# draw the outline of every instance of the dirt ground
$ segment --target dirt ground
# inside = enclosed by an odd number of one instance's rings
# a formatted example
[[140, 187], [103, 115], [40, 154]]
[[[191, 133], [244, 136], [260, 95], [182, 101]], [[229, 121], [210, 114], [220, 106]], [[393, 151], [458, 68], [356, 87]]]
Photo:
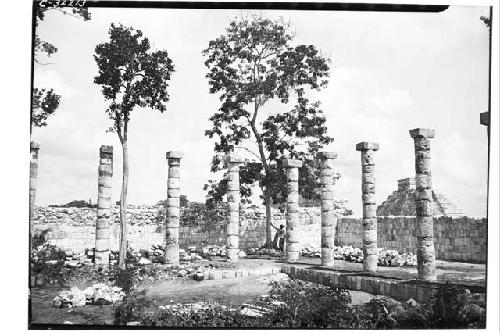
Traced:
[[[148, 294], [158, 306], [173, 303], [188, 303], [213, 300], [232, 307], [238, 307], [246, 303], [251, 303], [254, 299], [269, 293], [270, 288], [269, 283], [273, 280], [283, 281], [289, 278], [281, 273], [268, 276], [262, 276], [230, 279], [197, 281], [187, 278], [178, 278], [174, 277], [168, 280], [144, 283], [141, 287], [148, 289]], [[43, 286], [31, 289], [31, 322], [35, 324], [88, 324], [93, 322], [97, 324], [112, 324], [113, 318], [113, 305], [90, 305], [80, 308], [72, 309], [52, 307], [52, 300], [61, 290], [70, 288], [70, 286], [64, 287]], [[448, 281], [459, 284], [484, 287], [485, 283], [486, 269], [485, 265], [466, 263], [436, 261], [438, 281]], [[286, 264], [281, 258], [264, 257], [243, 259], [236, 264], [229, 263], [219, 260], [209, 262], [220, 269], [261, 268]], [[389, 278], [415, 280], [417, 276], [416, 267], [379, 267], [377, 275]], [[335, 262], [335, 271], [362, 272], [362, 264], [340, 260]], [[353, 305], [364, 304], [375, 296], [360, 291], [350, 291]], [[301, 258], [296, 265], [312, 266], [320, 264], [320, 258]]]
[[[150, 297], [158, 306], [175, 303], [188, 303], [211, 300], [233, 307], [237, 307], [249, 303], [263, 295], [267, 295], [270, 291], [269, 282], [274, 281], [283, 281], [289, 279], [285, 274], [280, 273], [275, 275], [232, 279], [199, 281], [189, 280], [174, 280], [144, 284], [141, 288], [146, 288]], [[89, 305], [81, 308], [69, 309], [52, 307], [52, 300], [62, 288], [50, 287], [32, 288], [32, 323], [37, 324], [91, 324], [91, 319], [96, 324], [113, 324], [113, 305]], [[375, 296], [362, 292], [350, 291], [353, 305], [364, 304]]]

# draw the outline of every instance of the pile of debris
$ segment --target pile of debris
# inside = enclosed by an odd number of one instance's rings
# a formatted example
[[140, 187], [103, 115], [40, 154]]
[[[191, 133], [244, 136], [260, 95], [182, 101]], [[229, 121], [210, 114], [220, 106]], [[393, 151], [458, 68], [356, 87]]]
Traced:
[[115, 303], [122, 300], [125, 295], [121, 288], [114, 286], [109, 286], [102, 283], [97, 283], [92, 286], [85, 289], [86, 290], [80, 290], [77, 286], [73, 287], [69, 290], [62, 290], [53, 300], [53, 306], [58, 308], [67, 307], [82, 307], [86, 305], [105, 305]]
[[389, 266], [393, 267], [410, 266], [417, 266], [417, 256], [411, 252], [407, 252], [399, 254], [397, 250], [387, 250], [383, 249], [379, 249], [378, 256], [378, 266]]
[[[165, 245], [160, 244], [151, 246], [148, 250], [141, 250], [129, 249], [129, 256], [134, 257], [139, 264], [144, 265], [154, 263], [164, 263], [164, 255]], [[186, 249], [179, 248], [179, 260], [182, 262], [186, 262], [200, 260], [205, 260], [202, 256], [198, 254], [196, 246], [190, 246]]]
[[247, 254], [250, 255], [267, 255], [275, 257], [279, 257], [283, 255], [283, 253], [277, 250], [272, 248], [271, 249], [264, 247], [260, 247], [262, 248], [251, 248], [247, 249]]
[[[213, 245], [206, 244], [208, 245], [203, 245], [201, 249], [201, 256], [206, 259], [213, 259], [217, 257], [226, 257], [229, 246], [225, 246]], [[240, 249], [239, 253], [239, 257], [242, 258], [247, 256], [246, 252]]]
[[[387, 250], [383, 248], [378, 248], [378, 266], [390, 266], [394, 267], [407, 266], [415, 266], [417, 263], [416, 255], [411, 252], [399, 254], [397, 250]], [[334, 258], [337, 260], [344, 260], [359, 263], [363, 262], [363, 251], [362, 249], [350, 246], [334, 246]], [[306, 247], [301, 250], [301, 255], [306, 257], [321, 258], [321, 249], [319, 248]]]

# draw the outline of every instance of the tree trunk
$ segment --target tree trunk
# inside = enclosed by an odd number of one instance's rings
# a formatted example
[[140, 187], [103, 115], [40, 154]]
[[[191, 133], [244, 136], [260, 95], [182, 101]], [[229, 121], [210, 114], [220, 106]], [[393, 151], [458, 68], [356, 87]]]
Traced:
[[127, 253], [127, 231], [126, 212], [128, 181], [129, 172], [128, 157], [127, 142], [125, 138], [122, 142], [123, 156], [123, 172], [122, 187], [120, 201], [120, 233], [119, 256], [119, 260], [118, 264], [120, 269], [125, 269], [125, 264]]
[[273, 242], [271, 238], [272, 232], [272, 224], [271, 226], [272, 220], [271, 203], [271, 199], [269, 195], [264, 191], [265, 200], [266, 214], [266, 241], [265, 245], [268, 249], [273, 247]]

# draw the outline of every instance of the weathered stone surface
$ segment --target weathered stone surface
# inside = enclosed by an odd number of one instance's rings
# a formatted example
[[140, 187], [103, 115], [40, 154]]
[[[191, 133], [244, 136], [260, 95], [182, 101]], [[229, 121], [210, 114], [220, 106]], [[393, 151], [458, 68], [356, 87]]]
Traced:
[[111, 205], [113, 165], [113, 146], [100, 146], [99, 154], [98, 183], [97, 216], [95, 242], [95, 253], [94, 264], [97, 268], [99, 266], [108, 267], [109, 265], [110, 247], [110, 233]]
[[227, 174], [226, 175], [228, 182], [228, 193], [227, 198], [228, 220], [226, 228], [226, 242], [229, 249], [227, 252], [228, 259], [234, 262], [239, 260], [239, 229], [240, 221], [239, 208], [241, 199], [240, 198], [240, 191], [239, 172], [240, 166], [244, 160], [234, 155], [230, 157]]
[[374, 156], [374, 151], [378, 151], [379, 147], [378, 143], [363, 142], [356, 144], [356, 150], [361, 152], [362, 187], [363, 217], [363, 263], [364, 271], [371, 272], [375, 272], [377, 269], [377, 223], [375, 211], [376, 202], [375, 199], [375, 177], [373, 176], [375, 167]]
[[378, 206], [377, 211], [377, 216], [416, 216], [417, 203], [416, 196], [416, 182], [418, 181], [422, 189], [427, 189], [431, 190], [430, 213], [428, 207], [424, 208], [430, 216], [451, 216], [456, 217], [465, 215], [462, 211], [443, 194], [436, 191], [432, 190], [432, 178], [427, 175], [418, 175], [414, 178], [406, 178], [398, 180], [398, 190], [393, 192], [385, 201]]
[[40, 145], [38, 141], [30, 141], [30, 169], [29, 192], [29, 215], [30, 223], [30, 241], [31, 243], [32, 235], [34, 230], [34, 226], [33, 221], [35, 209], [36, 191], [37, 178], [38, 172], [38, 157]]
[[300, 243], [291, 242], [299, 238], [298, 237], [296, 228], [299, 224], [298, 215], [298, 203], [299, 199], [298, 190], [298, 168], [302, 166], [302, 161], [287, 159], [283, 159], [283, 164], [286, 168], [287, 172], [286, 176], [287, 178], [287, 182], [288, 192], [286, 208], [286, 236], [285, 255], [287, 262], [293, 262], [299, 259]]
[[422, 137], [427, 138], [434, 138], [435, 134], [435, 130], [423, 128], [417, 128], [409, 131], [411, 137], [414, 138]]
[[414, 138], [416, 179], [419, 179], [416, 183], [416, 202], [417, 226], [416, 230], [417, 238], [417, 267], [419, 279], [427, 281], [432, 281], [436, 280], [435, 263], [433, 218], [430, 216], [432, 212], [431, 205], [433, 198], [430, 164], [430, 142], [429, 138], [433, 138], [435, 134], [434, 130], [426, 129], [415, 129], [410, 131], [411, 138]]
[[320, 160], [321, 169], [320, 173], [321, 177], [321, 205], [322, 209], [321, 218], [321, 241], [322, 265], [332, 267], [334, 266], [334, 260], [333, 249], [335, 237], [335, 228], [337, 223], [337, 219], [334, 212], [334, 186], [335, 182], [334, 159], [337, 158], [337, 153], [333, 152], [322, 152], [317, 155]]
[[170, 151], [166, 153], [166, 159], [182, 159], [183, 157], [183, 153], [179, 151]]
[[164, 252], [165, 263], [170, 264], [179, 264], [179, 249], [180, 205], [180, 160], [183, 156], [183, 152], [174, 151], [166, 152], [166, 156], [168, 168], [167, 191], [167, 202], [165, 226], [165, 238], [166, 244]]
[[480, 124], [485, 126], [489, 126], [489, 119], [490, 117], [489, 112], [484, 112], [480, 113]]
[[282, 160], [283, 166], [284, 166], [288, 168], [298, 168], [302, 167], [302, 161], [293, 159], [285, 158]]
[[365, 142], [361, 142], [357, 144], [356, 145], [356, 149], [357, 151], [370, 150], [377, 151], [379, 148], [379, 144], [377, 143]]

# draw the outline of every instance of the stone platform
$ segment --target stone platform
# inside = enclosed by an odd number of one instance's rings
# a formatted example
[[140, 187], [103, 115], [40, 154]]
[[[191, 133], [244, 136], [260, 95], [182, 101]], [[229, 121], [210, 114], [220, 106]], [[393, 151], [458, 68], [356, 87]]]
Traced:
[[418, 280], [416, 267], [378, 267], [377, 273], [369, 274], [362, 271], [362, 264], [340, 261], [335, 262], [335, 268], [327, 268], [319, 265], [319, 260], [302, 258], [299, 262], [292, 264], [285, 264], [282, 268], [282, 272], [288, 274], [290, 277], [321, 284], [344, 288], [350, 290], [362, 291], [375, 295], [384, 295], [400, 301], [405, 301], [411, 298], [421, 302], [437, 292], [438, 288], [447, 284], [458, 289], [468, 289], [474, 293], [486, 293], [486, 265], [453, 262], [437, 261], [437, 282], [425, 282]]

